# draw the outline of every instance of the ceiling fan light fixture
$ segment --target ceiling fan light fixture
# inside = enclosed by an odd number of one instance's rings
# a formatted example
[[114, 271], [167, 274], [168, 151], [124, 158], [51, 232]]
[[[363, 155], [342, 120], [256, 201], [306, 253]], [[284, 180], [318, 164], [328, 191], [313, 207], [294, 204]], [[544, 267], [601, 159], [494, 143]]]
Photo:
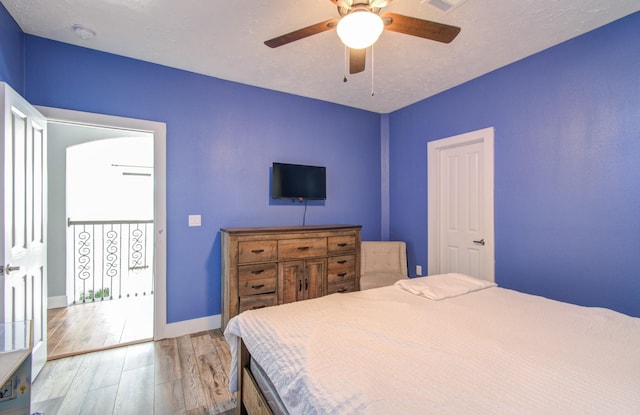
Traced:
[[337, 33], [342, 42], [348, 47], [352, 49], [362, 49], [367, 48], [376, 42], [383, 30], [384, 26], [382, 19], [378, 14], [365, 10], [355, 10], [345, 16], [338, 22], [337, 29]]

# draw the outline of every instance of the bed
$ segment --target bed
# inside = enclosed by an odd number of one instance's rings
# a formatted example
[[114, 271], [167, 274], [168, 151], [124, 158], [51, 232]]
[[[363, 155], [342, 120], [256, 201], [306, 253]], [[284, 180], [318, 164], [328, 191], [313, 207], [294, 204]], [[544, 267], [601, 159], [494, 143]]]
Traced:
[[608, 309], [583, 307], [510, 290], [460, 274], [445, 274], [400, 281], [392, 286], [345, 294], [335, 294], [315, 299], [245, 312], [233, 318], [224, 330], [232, 351], [231, 390], [238, 390], [238, 412], [299, 414], [640, 414], [640, 320]]

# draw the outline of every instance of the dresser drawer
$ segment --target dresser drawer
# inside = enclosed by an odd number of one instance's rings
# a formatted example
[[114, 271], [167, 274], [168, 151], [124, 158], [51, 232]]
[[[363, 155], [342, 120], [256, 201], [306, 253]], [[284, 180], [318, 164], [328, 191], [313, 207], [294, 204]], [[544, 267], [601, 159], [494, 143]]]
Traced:
[[255, 295], [244, 297], [240, 297], [239, 308], [239, 313], [248, 310], [263, 308], [268, 306], [272, 306], [277, 305], [277, 296], [275, 292], [271, 294], [267, 294]]
[[276, 291], [277, 281], [277, 263], [265, 263], [267, 264], [246, 265], [238, 267], [239, 285], [239, 296], [242, 297], [250, 295], [269, 293], [273, 293]]
[[327, 256], [327, 238], [303, 238], [301, 239], [280, 240], [278, 243], [278, 257], [280, 260], [293, 259], [298, 259], [310, 257]]
[[352, 279], [344, 282], [333, 282], [328, 284], [328, 294], [348, 292], [355, 290], [355, 280]]
[[346, 268], [350, 268], [355, 270], [355, 255], [343, 255], [345, 256], [329, 257], [328, 260], [328, 270], [334, 270]]
[[343, 269], [329, 270], [328, 275], [328, 283], [330, 284], [336, 282], [343, 282], [355, 279], [355, 269], [350, 269], [347, 268]]
[[328, 250], [329, 254], [333, 254], [345, 252], [354, 252], [356, 244], [356, 237], [353, 235], [347, 235], [345, 236], [338, 236], [328, 237]]
[[238, 264], [274, 261], [277, 259], [277, 241], [273, 240], [269, 240], [265, 241], [244, 241], [238, 242]]

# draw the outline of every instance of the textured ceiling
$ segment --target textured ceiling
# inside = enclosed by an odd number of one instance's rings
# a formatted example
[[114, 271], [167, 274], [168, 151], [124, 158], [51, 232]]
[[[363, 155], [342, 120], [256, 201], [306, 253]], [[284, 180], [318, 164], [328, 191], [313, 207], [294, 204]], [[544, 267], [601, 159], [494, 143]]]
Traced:
[[[367, 69], [362, 73], [348, 76], [348, 82], [343, 82], [345, 71], [344, 48], [333, 30], [274, 49], [264, 46], [263, 41], [288, 32], [338, 16], [336, 8], [329, 0], [248, 0], [223, 1], [201, 0], [0, 0], [25, 33], [229, 80], [382, 113], [391, 112], [640, 10], [640, 0], [469, 0], [446, 13], [431, 5], [428, 0], [395, 0], [383, 10], [462, 27], [460, 35], [449, 45], [392, 32], [384, 32], [375, 46], [373, 63], [371, 50], [367, 55]], [[74, 23], [83, 25], [97, 33], [93, 39], [82, 40], [71, 30]]]

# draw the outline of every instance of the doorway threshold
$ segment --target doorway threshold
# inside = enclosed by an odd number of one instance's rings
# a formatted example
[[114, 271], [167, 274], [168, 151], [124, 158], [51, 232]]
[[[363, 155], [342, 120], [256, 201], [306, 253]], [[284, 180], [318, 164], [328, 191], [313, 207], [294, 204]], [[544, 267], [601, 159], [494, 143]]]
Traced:
[[153, 340], [153, 294], [122, 299], [108, 300], [100, 300], [72, 305], [48, 310], [48, 360], [53, 360], [65, 357], [130, 345]]

